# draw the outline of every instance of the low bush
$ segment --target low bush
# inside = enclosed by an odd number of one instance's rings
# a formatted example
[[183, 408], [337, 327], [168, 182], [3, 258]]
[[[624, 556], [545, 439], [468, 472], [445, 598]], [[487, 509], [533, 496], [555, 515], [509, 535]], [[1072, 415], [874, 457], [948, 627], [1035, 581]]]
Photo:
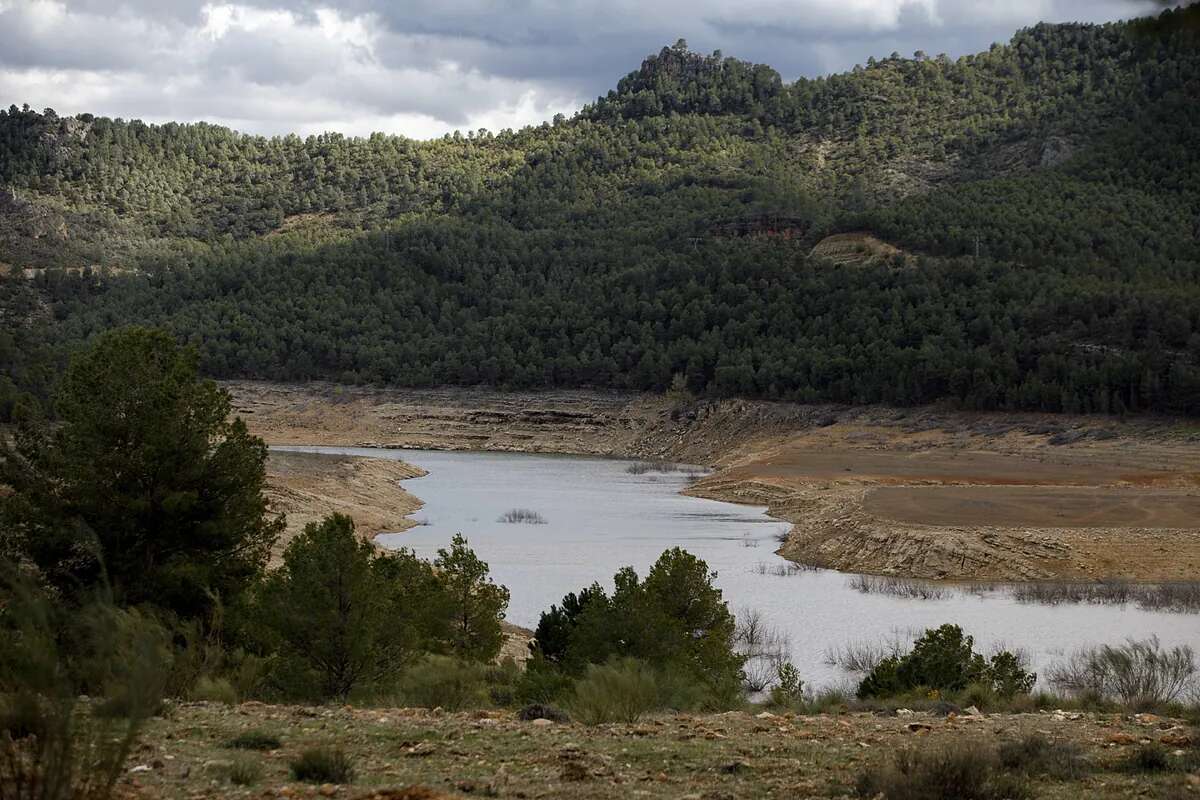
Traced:
[[249, 730], [227, 741], [225, 747], [232, 749], [263, 751], [276, 750], [282, 746], [281, 740], [274, 734], [258, 730]]
[[1200, 681], [1200, 673], [1193, 648], [1185, 645], [1164, 650], [1156, 636], [1143, 640], [1129, 640], [1122, 646], [1103, 645], [1076, 651], [1067, 661], [1052, 668], [1047, 676], [1053, 686], [1076, 697], [1092, 696], [1100, 700], [1116, 701], [1130, 707], [1149, 710], [1179, 700], [1195, 689]]
[[518, 704], [517, 696], [518, 686], [522, 671], [513, 658], [507, 657], [496, 664], [486, 666], [484, 672], [484, 679], [489, 699], [492, 705], [499, 707], [511, 707]]
[[262, 779], [263, 769], [261, 763], [255, 759], [247, 757], [243, 757], [234, 760], [227, 770], [227, 777], [233, 785], [245, 787], [257, 784]]
[[1045, 775], [1056, 780], [1076, 780], [1086, 774], [1088, 765], [1077, 745], [1064, 742], [1051, 742], [1041, 733], [1033, 733], [1014, 740], [1003, 741], [998, 747], [998, 759], [1002, 768], [1029, 776]]
[[1139, 746], [1129, 753], [1122, 766], [1129, 772], [1162, 772], [1171, 771], [1175, 766], [1172, 762], [1170, 753], [1161, 743], [1151, 742]]
[[440, 655], [427, 655], [404, 671], [399, 684], [400, 693], [405, 702], [410, 705], [431, 708], [440, 707], [448, 711], [485, 707], [489, 704], [489, 691], [486, 666]]
[[526, 668], [518, 677], [515, 688], [515, 698], [520, 704], [554, 704], [564, 701], [571, 693], [574, 686], [574, 680], [555, 666], [535, 656], [527, 661]]
[[780, 708], [795, 709], [800, 707], [804, 704], [803, 683], [796, 667], [787, 661], [778, 664], [776, 680], [769, 693], [770, 705]]
[[868, 768], [860, 774], [856, 783], [856, 792], [862, 797], [890, 800], [1025, 800], [1033, 795], [1022, 777], [1003, 771], [994, 751], [977, 743], [958, 743], [953, 745], [933, 746], [921, 749], [909, 749], [898, 751], [890, 761]]
[[0, 573], [0, 738], [0, 800], [102, 800], [111, 796], [146, 719], [160, 707], [170, 661], [169, 638], [162, 626], [138, 612], [118, 610], [106, 599], [69, 609], [60, 607], [24, 578]]
[[569, 707], [574, 717], [588, 725], [620, 722], [633, 723], [658, 706], [659, 688], [655, 673], [648, 665], [635, 659], [626, 658], [612, 661], [603, 665], [590, 665], [584, 677], [576, 682]]
[[351, 759], [344, 751], [335, 748], [319, 747], [305, 750], [289, 764], [292, 777], [298, 781], [313, 783], [348, 784], [353, 782], [355, 772]]
[[228, 680], [221, 678], [212, 678], [205, 676], [198, 679], [188, 695], [189, 699], [195, 701], [204, 701], [220, 703], [228, 705], [235, 705], [239, 702], [237, 692]]
[[973, 684], [987, 688], [998, 696], [1007, 697], [1028, 693], [1036, 681], [1036, 675], [1025, 671], [1017, 655], [1001, 650], [989, 660], [973, 650], [974, 640], [955, 625], [944, 625], [936, 629], [929, 629], [915, 642], [911, 651], [903, 655], [892, 655], [881, 659], [859, 685], [858, 694], [859, 698], [896, 696], [922, 688], [941, 692], [961, 692]]

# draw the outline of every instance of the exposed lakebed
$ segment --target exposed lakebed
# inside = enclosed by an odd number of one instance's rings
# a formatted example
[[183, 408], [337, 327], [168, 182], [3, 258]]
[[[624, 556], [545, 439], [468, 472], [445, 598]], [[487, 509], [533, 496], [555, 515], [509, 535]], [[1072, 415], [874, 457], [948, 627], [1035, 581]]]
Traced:
[[[996, 645], [1025, 649], [1038, 672], [1082, 645], [1156, 635], [1166, 644], [1200, 644], [1200, 617], [1194, 614], [1147, 610], [1133, 605], [1070, 604], [1046, 605], [1020, 602], [1003, 588], [933, 587], [921, 597], [886, 591], [862, 591], [863, 584], [877, 588], [882, 584], [829, 570], [797, 571], [773, 552], [790, 525], [767, 517], [763, 508], [695, 498], [680, 494], [690, 477], [679, 472], [631, 474], [629, 460], [491, 452], [402, 450], [344, 447], [290, 447], [278, 449], [399, 459], [427, 470], [428, 475], [403, 482], [406, 489], [425, 503], [413, 517], [420, 525], [402, 533], [381, 535], [377, 541], [387, 547], [408, 547], [429, 558], [457, 532], [465, 533], [473, 549], [490, 564], [492, 578], [510, 588], [509, 622], [533, 628], [541, 612], [570, 592], [597, 581], [610, 588], [613, 574], [627, 564], [643, 574], [665, 548], [681, 546], [707, 561], [732, 609], [755, 609], [790, 639], [793, 660], [810, 686], [842, 682], [847, 675], [824, 662], [827, 653], [850, 642], [908, 639], [926, 627], [953, 621], [975, 636], [981, 651]], [[533, 511], [543, 520], [538, 525], [500, 521], [515, 508]]]

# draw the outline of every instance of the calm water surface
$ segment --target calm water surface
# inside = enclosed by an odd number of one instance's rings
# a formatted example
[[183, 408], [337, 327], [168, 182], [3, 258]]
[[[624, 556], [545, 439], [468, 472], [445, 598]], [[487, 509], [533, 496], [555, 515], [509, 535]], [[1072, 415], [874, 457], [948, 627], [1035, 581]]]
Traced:
[[[528, 454], [321, 447], [280, 449], [400, 459], [428, 470], [428, 476], [403, 482], [406, 489], [425, 503], [412, 517], [423, 524], [406, 532], [378, 537], [383, 546], [410, 548], [429, 559], [459, 531], [466, 535], [473, 549], [490, 564], [492, 578], [510, 588], [509, 621], [535, 628], [540, 613], [568, 593], [597, 581], [611, 589], [612, 576], [621, 566], [633, 566], [642, 576], [666, 547], [681, 546], [705, 560], [718, 574], [717, 582], [732, 610], [756, 609], [789, 637], [794, 661], [809, 686], [844, 682], [848, 676], [823, 662], [825, 652], [849, 642], [907, 638], [929, 626], [955, 622], [976, 637], [977, 648], [985, 652], [995, 644], [1026, 649], [1039, 672], [1079, 646], [1157, 634], [1164, 644], [1200, 644], [1200, 617], [1193, 614], [1145, 611], [1132, 606], [1064, 605], [1046, 606], [1017, 603], [1003, 591], [953, 591], [941, 599], [910, 599], [852, 589], [853, 576], [831, 571], [811, 571], [790, 575], [762, 574], [761, 570], [789, 564], [774, 554], [778, 537], [790, 527], [766, 516], [763, 508], [693, 498], [678, 494], [689, 478], [681, 473], [631, 475], [625, 460]], [[499, 516], [514, 508], [535, 510], [547, 521], [537, 525], [500, 523]]]

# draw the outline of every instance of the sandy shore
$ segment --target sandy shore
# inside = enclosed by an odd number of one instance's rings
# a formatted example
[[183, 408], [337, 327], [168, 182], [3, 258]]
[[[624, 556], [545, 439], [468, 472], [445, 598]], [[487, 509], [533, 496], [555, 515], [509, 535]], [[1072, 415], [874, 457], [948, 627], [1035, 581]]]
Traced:
[[403, 531], [416, 524], [407, 516], [421, 507], [421, 501], [402, 488], [400, 481], [425, 474], [423, 470], [400, 461], [307, 453], [293, 453], [273, 451], [268, 460], [268, 496], [274, 509], [287, 516], [287, 529], [275, 547], [275, 558], [306, 525], [333, 513], [347, 514], [354, 519], [357, 531], [365, 538], [372, 539], [379, 533]]

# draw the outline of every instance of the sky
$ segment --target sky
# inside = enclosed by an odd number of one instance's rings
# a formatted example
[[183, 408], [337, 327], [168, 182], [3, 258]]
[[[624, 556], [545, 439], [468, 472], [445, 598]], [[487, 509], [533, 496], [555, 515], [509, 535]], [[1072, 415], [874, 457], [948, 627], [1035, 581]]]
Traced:
[[517, 128], [573, 112], [610, 89], [647, 56], [683, 37], [692, 48], [771, 65], [788, 80], [840, 71], [891, 52], [963, 55], [1009, 39], [1016, 29], [1043, 21], [1099, 22], [1135, 16], [1155, 9], [1153, 0], [558, 0], [241, 0], [226, 4], [181, 0], [0, 0], [0, 104], [54, 109], [61, 115], [86, 113], [152, 122], [205, 120], [252, 134], [314, 134], [330, 130], [363, 137], [376, 130], [426, 140], [456, 130]]

